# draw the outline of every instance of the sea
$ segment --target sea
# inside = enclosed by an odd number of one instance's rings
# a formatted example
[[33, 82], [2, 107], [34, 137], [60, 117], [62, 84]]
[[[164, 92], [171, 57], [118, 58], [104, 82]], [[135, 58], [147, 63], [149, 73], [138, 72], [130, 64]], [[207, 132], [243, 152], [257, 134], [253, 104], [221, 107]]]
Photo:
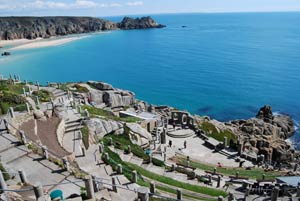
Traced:
[[[226, 121], [236, 119], [246, 119], [255, 116], [259, 108], [267, 104], [272, 106], [274, 112], [291, 115], [298, 127], [300, 116], [300, 12], [279, 12], [275, 13], [231, 13], [169, 14], [151, 15], [156, 21], [168, 27], [161, 29], [155, 29], [120, 31], [111, 31], [89, 35], [88, 37], [59, 46], [34, 49], [13, 50], [11, 56], [0, 58], [0, 75], [18, 74], [23, 79], [44, 83], [49, 82], [64, 82], [93, 80], [111, 83], [115, 87], [131, 90], [136, 93], [137, 98], [156, 105], [170, 105], [179, 109], [188, 111], [193, 114], [206, 115], [221, 121]], [[296, 145], [300, 140], [299, 131], [289, 140]], [[115, 21], [120, 21], [122, 16], [106, 18]]]

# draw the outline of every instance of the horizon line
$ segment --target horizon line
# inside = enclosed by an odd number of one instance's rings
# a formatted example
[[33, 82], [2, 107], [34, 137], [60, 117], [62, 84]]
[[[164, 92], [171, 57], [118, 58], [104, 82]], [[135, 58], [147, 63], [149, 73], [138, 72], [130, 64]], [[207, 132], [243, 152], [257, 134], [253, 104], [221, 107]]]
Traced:
[[189, 14], [233, 14], [259, 13], [300, 13], [300, 10], [281, 11], [277, 11], [275, 10], [273, 11], [211, 11], [183, 12], [172, 12], [152, 13], [146, 13], [126, 14], [106, 15], [97, 15], [99, 16], [93, 15], [4, 15], [2, 16], [0, 13], [0, 17], [114, 17], [131, 16], [139, 16], [144, 15], [142, 16], [157, 15], [162, 15]]

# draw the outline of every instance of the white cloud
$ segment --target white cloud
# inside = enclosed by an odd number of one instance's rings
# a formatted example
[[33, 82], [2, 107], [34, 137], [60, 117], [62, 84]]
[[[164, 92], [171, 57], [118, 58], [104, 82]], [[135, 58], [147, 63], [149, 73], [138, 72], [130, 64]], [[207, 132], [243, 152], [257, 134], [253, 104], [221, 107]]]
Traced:
[[137, 1], [133, 2], [127, 2], [126, 5], [131, 6], [142, 6], [143, 4], [143, 2], [141, 1]]
[[77, 1], [73, 4], [75, 5], [71, 5], [72, 8], [73, 6], [77, 8], [89, 8], [96, 7], [99, 5], [93, 1], [83, 0], [75, 0]]
[[20, 3], [5, 1], [6, 2], [0, 0], [0, 11], [14, 11], [16, 12], [22, 10], [22, 11], [26, 10], [31, 11], [42, 10], [53, 9], [51, 10], [58, 9], [62, 10], [81, 9], [102, 8], [122, 7], [121, 6], [123, 5], [119, 3], [97, 3], [96, 1], [90, 0], [74, 0], [73, 2], [67, 3], [63, 2], [63, 0], [56, 0], [58, 1], [52, 0], [35, 0], [27, 1]]

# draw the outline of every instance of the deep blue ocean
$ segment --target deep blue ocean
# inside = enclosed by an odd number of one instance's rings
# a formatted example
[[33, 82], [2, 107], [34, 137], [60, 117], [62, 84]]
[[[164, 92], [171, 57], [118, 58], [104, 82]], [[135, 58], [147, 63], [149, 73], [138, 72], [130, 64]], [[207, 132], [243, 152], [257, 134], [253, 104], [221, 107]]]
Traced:
[[[135, 30], [131, 31], [115, 31], [102, 34], [95, 34], [83, 39], [56, 47], [13, 51], [12, 56], [0, 59], [0, 75], [19, 74], [24, 79], [43, 82], [50, 81], [79, 81], [96, 80], [108, 82], [117, 87], [134, 91], [138, 98], [154, 104], [164, 104], [187, 110], [194, 114], [205, 115], [224, 121], [233, 119], [253, 117], [262, 105], [271, 104], [273, 111], [290, 114], [299, 124], [300, 107], [300, 13], [238, 13], [216, 14], [179, 14], [157, 15], [151, 16], [158, 22], [168, 26], [163, 29]], [[120, 21], [122, 17], [114, 17], [110, 20]], [[294, 136], [299, 139], [299, 132]]]

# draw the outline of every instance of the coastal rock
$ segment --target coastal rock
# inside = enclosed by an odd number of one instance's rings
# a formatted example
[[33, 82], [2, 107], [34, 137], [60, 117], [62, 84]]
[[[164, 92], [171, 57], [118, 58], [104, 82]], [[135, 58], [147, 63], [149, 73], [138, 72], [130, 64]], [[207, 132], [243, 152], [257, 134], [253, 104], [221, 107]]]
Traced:
[[165, 25], [159, 24], [155, 22], [152, 18], [148, 16], [149, 17], [136, 18], [124, 17], [122, 21], [123, 22], [117, 23], [119, 24], [117, 26], [121, 29], [127, 30], [132, 29], [139, 29], [156, 28], [161, 28], [165, 27]]
[[103, 94], [103, 102], [107, 105], [112, 108], [129, 106], [134, 104], [135, 100], [135, 94], [129, 91], [117, 90], [113, 90], [115, 91], [108, 91]]
[[258, 155], [260, 154], [264, 154], [267, 160], [279, 161], [284, 162], [293, 160], [295, 152], [290, 144], [285, 140], [292, 135], [295, 131], [294, 125], [292, 120], [289, 116], [283, 115], [273, 115], [271, 106], [263, 106], [259, 111], [255, 118], [251, 118], [247, 120], [236, 120], [224, 123], [220, 122], [216, 120], [212, 120], [201, 118], [196, 118], [197, 122], [201, 125], [201, 123], [205, 121], [211, 123], [219, 133], [226, 130], [231, 132], [237, 136], [238, 140], [238, 144], [240, 144], [242, 148], [241, 152], [247, 152], [249, 151]]
[[145, 129], [141, 127], [142, 126], [136, 123], [127, 123], [126, 125], [129, 129], [130, 130], [129, 133], [131, 141], [136, 144], [143, 147], [148, 146], [150, 141], [152, 140], [152, 137], [150, 133]]
[[34, 119], [44, 121], [48, 120], [47, 119], [44, 113], [40, 110], [35, 110], [33, 111]]
[[116, 23], [106, 20], [98, 18], [88, 17], [0, 17], [0, 40], [28, 39], [44, 38], [48, 38], [54, 36], [63, 36], [71, 34], [91, 33], [92, 32], [111, 30], [122, 29], [133, 29], [156, 28], [160, 28], [165, 26], [156, 23], [152, 18], [146, 17], [134, 19], [126, 17], [121, 23]]
[[113, 89], [112, 85], [111, 85], [107, 83], [102, 82], [88, 81], [88, 84], [94, 87], [99, 90], [113, 90]]
[[94, 131], [92, 132], [100, 139], [107, 134], [112, 133], [121, 134], [124, 132], [123, 125], [120, 123], [116, 121], [99, 119], [100, 118], [94, 118], [92, 119], [87, 121], [86, 123], [90, 131]]
[[12, 54], [9, 52], [4, 52], [0, 55], [5, 56], [10, 56]]

